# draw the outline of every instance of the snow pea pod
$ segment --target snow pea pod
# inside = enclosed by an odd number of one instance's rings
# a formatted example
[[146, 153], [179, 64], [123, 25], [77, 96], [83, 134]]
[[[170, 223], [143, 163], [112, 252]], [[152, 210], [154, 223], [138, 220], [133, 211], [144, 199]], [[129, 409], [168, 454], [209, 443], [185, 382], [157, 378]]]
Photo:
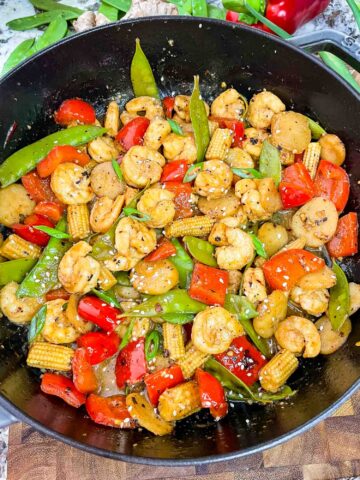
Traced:
[[159, 93], [151, 67], [149, 62], [141, 47], [139, 38], [136, 38], [136, 44], [135, 53], [132, 60], [131, 64], [130, 73], [133, 90], [136, 97], [143, 96], [148, 96], [152, 97], [159, 98]]
[[208, 242], [199, 238], [190, 236], [185, 236], [184, 241], [188, 250], [195, 260], [197, 260], [202, 263], [210, 266], [217, 267], [217, 263], [215, 257], [214, 258], [215, 247]]
[[5, 74], [30, 55], [31, 55], [32, 49], [34, 43], [34, 39], [26, 39], [17, 46], [11, 53], [7, 59], [4, 65], [2, 70], [2, 74]]
[[206, 0], [192, 0], [192, 14], [193, 16], [204, 17], [208, 17], [207, 3]]
[[102, 290], [92, 289], [92, 293], [93, 293], [99, 298], [105, 302], [112, 306], [114, 306], [122, 311], [121, 305], [120, 304], [116, 298], [115, 295], [112, 290], [108, 290], [105, 292]]
[[349, 315], [350, 307], [350, 300], [349, 285], [345, 274], [339, 265], [334, 261], [333, 264], [333, 270], [336, 276], [336, 285], [330, 288], [330, 296], [328, 312], [329, 319], [331, 323], [333, 330], [340, 330], [340, 329]]
[[24, 278], [27, 272], [36, 264], [37, 260], [33, 259], [23, 258], [25, 259], [20, 259], [7, 261], [0, 263], [0, 286], [5, 285], [13, 281], [20, 283]]
[[169, 257], [169, 259], [173, 264], [176, 268], [179, 274], [179, 284], [181, 288], [186, 288], [189, 284], [194, 265], [192, 260], [185, 250], [182, 246], [178, 239], [175, 238], [171, 240], [176, 249], [176, 255]]
[[130, 8], [131, 4], [131, 0], [106, 0], [106, 4], [107, 4], [116, 8], [121, 11], [126, 13]]
[[226, 19], [226, 10], [215, 6], [215, 5], [208, 4], [208, 14], [209, 18], [214, 18], [224, 20]]
[[[38, 261], [20, 285], [16, 295], [21, 298], [26, 296], [31, 297], [39, 297], [45, 294], [52, 289], [58, 284], [58, 267], [61, 259], [70, 246], [70, 243], [63, 240], [52, 237], [43, 251], [41, 256]], [[55, 227], [59, 230], [65, 232], [66, 228], [66, 222], [64, 218], [62, 218]]]
[[193, 314], [179, 313], [170, 313], [168, 314], [164, 314], [160, 317], [168, 323], [176, 324], [180, 324], [182, 325], [188, 323], [189, 323], [194, 320], [194, 316]]
[[318, 140], [322, 135], [326, 134], [326, 132], [324, 128], [318, 123], [311, 119], [312, 118], [307, 117], [310, 130], [311, 130], [312, 138]]
[[36, 8], [40, 10], [48, 11], [59, 10], [67, 11], [75, 13], [79, 15], [81, 15], [85, 11], [78, 8], [63, 4], [53, 0], [30, 0], [30, 3]]
[[45, 304], [38, 310], [32, 319], [29, 327], [28, 334], [28, 342], [31, 343], [35, 341], [43, 329], [45, 325], [47, 309], [47, 305]]
[[36, 40], [33, 49], [35, 53], [41, 50], [62, 39], [66, 35], [67, 29], [67, 21], [59, 14], [49, 25], [42, 35]]
[[201, 97], [199, 86], [199, 76], [194, 76], [194, 88], [191, 96], [190, 103], [190, 116], [193, 127], [197, 152], [197, 161], [199, 162], [203, 161], [210, 139], [209, 125], [206, 111], [204, 103]]
[[100, 6], [98, 12], [102, 14], [106, 17], [107, 17], [110, 22], [116, 22], [118, 19], [118, 9], [113, 6], [110, 5], [103, 1], [101, 1]]
[[79, 14], [70, 11], [64, 10], [49, 11], [41, 13], [34, 15], [20, 18], [9, 21], [6, 25], [10, 28], [17, 31], [24, 31], [38, 27], [43, 25], [48, 24], [56, 18], [60, 13], [65, 20], [72, 20], [78, 18]]
[[278, 149], [269, 142], [266, 139], [263, 144], [260, 156], [259, 163], [259, 170], [261, 174], [265, 177], [270, 177], [274, 179], [276, 185], [278, 186], [281, 180], [281, 164], [280, 155]]
[[34, 169], [37, 163], [43, 159], [50, 151], [54, 146], [61, 145], [65, 145], [78, 146], [87, 143], [93, 139], [104, 134], [106, 129], [92, 125], [81, 125], [58, 131], [43, 138], [17, 151], [5, 160], [0, 166], [0, 183], [2, 188], [15, 182], [27, 173]]

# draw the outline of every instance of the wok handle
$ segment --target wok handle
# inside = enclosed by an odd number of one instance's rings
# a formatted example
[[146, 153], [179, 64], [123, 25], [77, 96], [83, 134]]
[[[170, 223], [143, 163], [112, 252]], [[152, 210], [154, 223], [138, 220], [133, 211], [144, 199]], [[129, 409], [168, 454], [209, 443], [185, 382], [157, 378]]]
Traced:
[[316, 53], [320, 51], [327, 51], [336, 55], [347, 63], [357, 71], [360, 72], [360, 42], [354, 38], [341, 32], [330, 29], [326, 29], [321, 31], [317, 31], [293, 37], [288, 40], [287, 41], [312, 53]]
[[1, 406], [0, 407], [0, 428], [4, 428], [7, 427], [12, 424], [17, 422], [18, 420]]

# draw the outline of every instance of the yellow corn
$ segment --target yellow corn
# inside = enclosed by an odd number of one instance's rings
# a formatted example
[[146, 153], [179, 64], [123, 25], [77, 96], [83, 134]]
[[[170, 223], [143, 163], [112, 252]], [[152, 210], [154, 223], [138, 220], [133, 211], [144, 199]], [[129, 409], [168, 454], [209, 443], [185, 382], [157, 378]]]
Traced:
[[39, 258], [41, 253], [41, 248], [37, 245], [35, 245], [23, 239], [19, 236], [15, 234], [11, 234], [3, 243], [0, 248], [0, 255], [8, 259], [34, 258]]
[[316, 142], [311, 142], [305, 151], [303, 159], [304, 166], [307, 168], [312, 179], [316, 178], [315, 177], [318, 166], [320, 160], [321, 148], [320, 143]]
[[134, 340], [140, 339], [138, 338], [143, 337], [150, 331], [151, 326], [151, 322], [149, 318], [145, 317], [137, 317], [134, 319], [134, 323], [131, 337]]
[[100, 273], [98, 278], [98, 282], [101, 289], [105, 291], [110, 289], [115, 285], [117, 284], [117, 280], [114, 276], [104, 265], [100, 264]]
[[228, 153], [232, 143], [233, 134], [230, 129], [223, 129], [219, 128], [215, 130], [212, 136], [208, 147], [205, 156], [207, 160], [224, 160]]
[[70, 236], [75, 240], [83, 239], [87, 237], [90, 233], [89, 211], [86, 204], [80, 204], [78, 205], [68, 205], [67, 213], [68, 229]]
[[154, 408], [146, 399], [146, 398], [139, 393], [132, 393], [126, 396], [126, 404], [131, 417], [135, 419], [140, 425], [156, 435], [166, 435], [171, 433], [174, 427], [172, 423], [167, 422], [156, 414], [156, 410]]
[[184, 378], [190, 378], [194, 374], [196, 369], [202, 366], [208, 359], [211, 356], [196, 349], [194, 345], [190, 344], [190, 346], [187, 346], [185, 355], [177, 362], [181, 368]]
[[113, 137], [115, 137], [119, 129], [120, 123], [120, 117], [119, 119], [120, 110], [118, 104], [114, 101], [113, 101], [109, 103], [105, 117], [104, 126], [104, 127], [108, 129], [107, 134]]
[[159, 396], [158, 410], [161, 417], [166, 421], [180, 420], [200, 410], [201, 408], [201, 403], [199, 391], [197, 383], [193, 381], [188, 381], [167, 390]]
[[277, 392], [281, 386], [283, 386], [287, 380], [294, 372], [297, 368], [299, 363], [297, 359], [293, 353], [285, 349], [283, 349], [276, 354], [260, 371], [259, 377], [261, 385], [266, 391]]
[[215, 221], [216, 220], [208, 216], [196, 216], [193, 217], [176, 220], [169, 225], [165, 230], [165, 235], [170, 238], [175, 237], [180, 237], [188, 235], [200, 237], [205, 236], [209, 234]]
[[62, 371], [71, 371], [71, 363], [74, 353], [73, 349], [65, 346], [52, 344], [45, 342], [34, 342], [30, 348], [27, 359], [27, 364], [32, 367], [43, 369], [48, 369]]
[[182, 327], [181, 325], [168, 323], [167, 322], [162, 325], [163, 331], [164, 345], [164, 349], [168, 351], [171, 359], [173, 360], [177, 360], [185, 355], [185, 348]]
[[208, 123], [209, 127], [210, 137], [212, 137], [214, 133], [219, 127], [219, 123], [215, 121], [211, 120], [209, 120]]

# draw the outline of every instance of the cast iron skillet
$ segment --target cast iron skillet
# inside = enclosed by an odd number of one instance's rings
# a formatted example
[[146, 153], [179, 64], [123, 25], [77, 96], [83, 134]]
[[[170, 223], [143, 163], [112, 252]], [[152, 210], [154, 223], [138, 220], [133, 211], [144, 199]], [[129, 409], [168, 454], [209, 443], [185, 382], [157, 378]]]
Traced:
[[[106, 26], [65, 40], [41, 53], [18, 68], [0, 82], [0, 140], [4, 139], [9, 126], [15, 119], [19, 125], [14, 138], [1, 155], [2, 160], [17, 149], [55, 130], [51, 115], [63, 99], [80, 97], [93, 103], [101, 113], [108, 100], [116, 97], [123, 104], [131, 95], [129, 68], [136, 37], [140, 37], [143, 47], [153, 66], [163, 94], [176, 92], [187, 93], [191, 91], [193, 75], [200, 74], [203, 96], [209, 100], [219, 92], [222, 80], [249, 97], [252, 92], [265, 88], [277, 94], [290, 107], [319, 119], [329, 131], [336, 133], [344, 140], [348, 153], [347, 167], [351, 175], [352, 191], [348, 209], [357, 211], [360, 198], [360, 188], [356, 181], [360, 175], [360, 156], [358, 134], [360, 122], [360, 96], [311, 56], [278, 39], [255, 30], [219, 21], [181, 17], [177, 18], [154, 18]], [[38, 374], [24, 366], [25, 341], [22, 329], [2, 320], [0, 327], [0, 403], [12, 418], [27, 422], [39, 430], [86, 451], [121, 460], [158, 465], [190, 465], [239, 457], [268, 448], [288, 439], [312, 426], [329, 414], [354, 392], [360, 384], [360, 348], [353, 346], [360, 338], [360, 323], [353, 317], [353, 331], [346, 345], [333, 355], [309, 360], [299, 370], [290, 385], [300, 391], [291, 401], [267, 406], [236, 404], [222, 422], [214, 423], [204, 411], [180, 423], [171, 437], [156, 437], [144, 431], [124, 431], [98, 426], [90, 421], [81, 410], [73, 409], [54, 397], [46, 396], [39, 391]], [[351, 280], [360, 281], [359, 256], [343, 263]], [[301, 41], [313, 47], [318, 43], [324, 48], [325, 42], [316, 36]], [[344, 44], [350, 52], [359, 53], [348, 42]], [[332, 40], [326, 47], [339, 51]], [[346, 54], [356, 68], [360, 64]]]

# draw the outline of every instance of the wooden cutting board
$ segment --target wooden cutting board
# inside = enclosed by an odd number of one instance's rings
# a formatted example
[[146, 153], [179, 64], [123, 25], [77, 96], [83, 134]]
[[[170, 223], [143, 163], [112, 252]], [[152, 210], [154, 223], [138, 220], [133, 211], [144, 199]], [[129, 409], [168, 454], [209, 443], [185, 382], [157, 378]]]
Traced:
[[10, 428], [10, 435], [8, 461], [8, 480], [161, 480], [165, 479], [208, 480], [326, 480], [355, 477], [360, 479], [360, 391], [332, 416], [312, 429], [284, 444], [261, 453], [237, 460], [193, 467], [157, 467], [128, 464], [91, 455], [56, 441], [38, 432], [24, 424], [16, 424]]

